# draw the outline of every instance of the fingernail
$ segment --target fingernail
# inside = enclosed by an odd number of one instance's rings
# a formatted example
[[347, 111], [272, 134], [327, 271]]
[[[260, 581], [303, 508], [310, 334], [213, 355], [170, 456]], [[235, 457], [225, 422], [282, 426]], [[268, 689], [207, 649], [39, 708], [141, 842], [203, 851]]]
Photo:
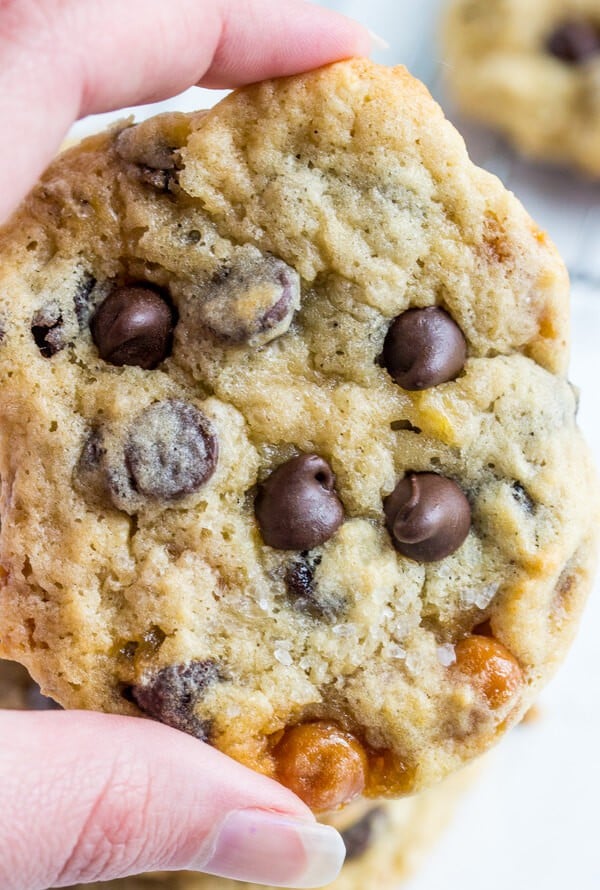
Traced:
[[345, 857], [345, 847], [341, 837], [332, 827], [315, 822], [304, 822], [261, 810], [248, 809], [229, 812], [188, 868], [227, 878], [283, 887], [306, 888], [320, 887], [333, 881], [339, 873]]
[[368, 32], [372, 42], [373, 49], [387, 50], [390, 49], [390, 44], [383, 38], [368, 28]]

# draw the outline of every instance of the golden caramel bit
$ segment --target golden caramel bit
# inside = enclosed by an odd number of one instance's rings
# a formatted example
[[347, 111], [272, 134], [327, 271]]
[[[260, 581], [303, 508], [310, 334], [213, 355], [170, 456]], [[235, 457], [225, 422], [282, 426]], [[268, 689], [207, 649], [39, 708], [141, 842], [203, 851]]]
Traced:
[[315, 812], [337, 809], [362, 794], [365, 787], [368, 764], [366, 753], [358, 740], [351, 734], [328, 722], [321, 721], [312, 723], [300, 724], [287, 729], [273, 752], [277, 779], [296, 794]]
[[452, 669], [469, 677], [473, 684], [479, 688], [487, 700], [490, 708], [498, 709], [508, 702], [514, 695], [523, 681], [521, 669], [517, 661], [507, 648], [493, 638], [479, 635], [472, 635], [460, 641], [455, 648], [456, 662]]
[[387, 797], [398, 797], [410, 793], [414, 783], [414, 770], [409, 769], [405, 763], [392, 750], [382, 750], [369, 752], [369, 775], [364, 795], [372, 798]]

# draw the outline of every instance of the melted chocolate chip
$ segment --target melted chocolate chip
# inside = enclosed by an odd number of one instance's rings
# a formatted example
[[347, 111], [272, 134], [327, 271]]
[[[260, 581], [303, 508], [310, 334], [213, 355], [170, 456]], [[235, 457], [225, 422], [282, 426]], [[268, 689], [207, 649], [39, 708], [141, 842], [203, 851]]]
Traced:
[[547, 39], [546, 46], [549, 52], [558, 59], [568, 64], [576, 65], [584, 62], [591, 57], [600, 53], [600, 25], [581, 19], [572, 19], [564, 22], [556, 28], [554, 32]]
[[38, 684], [32, 681], [26, 692], [26, 706], [28, 710], [34, 710], [38, 711], [45, 710], [62, 710], [61, 706], [51, 698], [43, 695]]
[[390, 496], [385, 500], [384, 507], [387, 528], [398, 551], [409, 558], [423, 562], [439, 561], [457, 550], [467, 537], [471, 522], [470, 506], [460, 487], [450, 479], [433, 473], [410, 473], [400, 481]]
[[304, 552], [299, 559], [294, 561], [286, 568], [285, 579], [286, 589], [290, 603], [295, 610], [309, 615], [314, 618], [329, 620], [338, 617], [343, 610], [345, 604], [342, 597], [326, 596], [320, 595], [315, 583], [315, 571], [321, 560], [321, 556], [310, 557], [309, 552]]
[[115, 140], [115, 150], [117, 155], [129, 165], [127, 172], [160, 192], [169, 192], [178, 181], [178, 154], [179, 146], [173, 143], [180, 141], [173, 132], [169, 132], [170, 127], [164, 127], [165, 121], [159, 117], [151, 121], [127, 128], [118, 133]]
[[42, 356], [46, 358], [52, 357], [66, 346], [62, 314], [58, 304], [52, 303], [36, 312], [31, 323], [31, 332], [35, 342]]
[[116, 504], [111, 479], [112, 474], [103, 435], [102, 429], [98, 427], [91, 430], [85, 440], [75, 471], [73, 479], [74, 485], [90, 504], [101, 506], [109, 499], [115, 502], [115, 506], [122, 508], [122, 504]]
[[312, 607], [314, 600], [314, 591], [313, 587], [314, 575], [314, 567], [304, 561], [298, 561], [291, 564], [286, 571], [285, 581], [288, 593], [297, 608], [302, 611], [309, 611]]
[[521, 483], [515, 480], [512, 484], [512, 492], [515, 499], [528, 513], [533, 514], [535, 511], [535, 503]]
[[232, 344], [247, 343], [254, 346], [263, 345], [284, 333], [288, 328], [294, 313], [300, 304], [300, 279], [294, 269], [276, 257], [256, 254], [240, 260], [233, 266], [222, 269], [215, 275], [203, 294], [198, 307], [200, 324], [221, 341]]
[[390, 428], [394, 431], [407, 431], [411, 432], [415, 434], [421, 434], [422, 430], [418, 427], [413, 425], [410, 421], [406, 420], [397, 420], [399, 421], [394, 421], [390, 424]]
[[309, 550], [329, 540], [342, 523], [344, 515], [342, 504], [335, 491], [335, 477], [328, 463], [320, 456], [313, 454], [304, 454], [281, 465], [267, 478], [260, 488], [255, 504], [255, 512], [265, 543], [272, 547], [283, 550]]
[[74, 475], [74, 483], [89, 502], [105, 504], [108, 498], [117, 509], [134, 514], [151, 502], [163, 502], [167, 505], [196, 491], [209, 480], [215, 470], [218, 458], [218, 441], [211, 421], [195, 406], [181, 400], [174, 399], [152, 404], [134, 418], [124, 436], [120, 429], [114, 430], [109, 426], [98, 426], [91, 430], [84, 443]]
[[346, 849], [346, 862], [354, 860], [363, 855], [371, 845], [375, 838], [380, 825], [385, 819], [385, 810], [381, 807], [375, 807], [370, 810], [357, 822], [340, 832]]
[[90, 312], [90, 297], [98, 281], [90, 273], [84, 273], [77, 285], [73, 298], [76, 317], [80, 328], [80, 330], [87, 326]]
[[464, 367], [467, 353], [466, 341], [459, 327], [445, 311], [436, 306], [422, 309], [410, 309], [400, 315], [392, 322], [385, 338], [383, 352], [383, 363], [393, 380], [406, 390], [424, 390], [456, 378]]
[[158, 170], [147, 167], [142, 167], [139, 173], [140, 179], [145, 183], [151, 186], [158, 191], [165, 193], [172, 191], [174, 186], [178, 183], [177, 171], [173, 170]]
[[102, 440], [102, 435], [100, 429], [95, 429], [90, 432], [85, 441], [82, 450], [78, 463], [78, 475], [87, 476], [98, 471], [100, 467], [105, 451]]
[[176, 147], [169, 145], [164, 136], [155, 131], [151, 136], [135, 125], [121, 130], [117, 135], [115, 141], [115, 148], [117, 155], [123, 160], [147, 168], [155, 170], [174, 170], [176, 166]]
[[216, 662], [209, 659], [201, 661], [192, 661], [188, 663], [168, 666], [149, 676], [130, 688], [130, 693], [140, 709], [149, 716], [165, 724], [194, 736], [206, 742], [210, 732], [210, 721], [198, 717], [195, 713], [195, 707], [202, 697], [208, 686], [222, 678], [220, 670]]
[[148, 498], [164, 501], [178, 500], [198, 490], [214, 473], [218, 457], [218, 441], [211, 421], [195, 406], [181, 400], [174, 399], [152, 404], [140, 414], [132, 425], [128, 440], [125, 446], [125, 461], [134, 491]]
[[102, 359], [116, 366], [133, 365], [146, 369], [153, 369], [171, 353], [172, 333], [175, 321], [173, 311], [165, 297], [149, 287], [131, 286], [127, 287], [116, 287], [100, 305], [91, 319], [90, 326], [93, 340]]

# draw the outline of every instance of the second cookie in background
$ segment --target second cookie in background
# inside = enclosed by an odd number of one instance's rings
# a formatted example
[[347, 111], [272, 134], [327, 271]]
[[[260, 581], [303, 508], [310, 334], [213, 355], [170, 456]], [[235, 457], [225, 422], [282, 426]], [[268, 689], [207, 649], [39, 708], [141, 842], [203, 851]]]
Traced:
[[451, 0], [443, 31], [445, 73], [451, 92], [464, 112], [501, 132], [527, 157], [574, 167], [594, 179], [600, 178], [600, 0]]

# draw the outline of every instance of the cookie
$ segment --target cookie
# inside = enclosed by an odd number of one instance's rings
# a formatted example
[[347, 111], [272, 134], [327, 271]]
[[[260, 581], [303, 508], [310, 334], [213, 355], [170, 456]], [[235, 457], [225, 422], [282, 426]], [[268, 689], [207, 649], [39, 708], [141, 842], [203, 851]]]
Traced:
[[450, 87], [460, 106], [467, 114], [499, 130], [526, 156], [571, 165], [594, 178], [600, 177], [600, 6], [596, 0], [473, 0], [452, 0], [445, 27], [446, 73]]
[[497, 179], [471, 165], [461, 139], [426, 92], [406, 71], [351, 60], [308, 74], [240, 89], [207, 114], [169, 115], [134, 126], [127, 122], [62, 154], [0, 235], [0, 457], [2, 530], [0, 535], [2, 651], [27, 665], [45, 692], [63, 705], [147, 716], [171, 725], [286, 783], [319, 813], [360, 797], [400, 796], [430, 785], [488, 748], [525, 712], [566, 651], [588, 588], [595, 547], [596, 487], [589, 457], [576, 425], [576, 393], [568, 382], [568, 281], [556, 250]]
[[[471, 766], [434, 789], [397, 801], [356, 801], [340, 812], [321, 818], [340, 830], [346, 846], [346, 861], [339, 878], [328, 886], [334, 890], [390, 890], [415, 869], [450, 818], [458, 801], [479, 770]], [[189, 873], [163, 873], [146, 875], [84, 886], [104, 890], [230, 890], [257, 889], [258, 885], [216, 878], [208, 875]], [[13, 662], [0, 661], [0, 708], [38, 710], [59, 707], [50, 699], [44, 698], [23, 667]]]

